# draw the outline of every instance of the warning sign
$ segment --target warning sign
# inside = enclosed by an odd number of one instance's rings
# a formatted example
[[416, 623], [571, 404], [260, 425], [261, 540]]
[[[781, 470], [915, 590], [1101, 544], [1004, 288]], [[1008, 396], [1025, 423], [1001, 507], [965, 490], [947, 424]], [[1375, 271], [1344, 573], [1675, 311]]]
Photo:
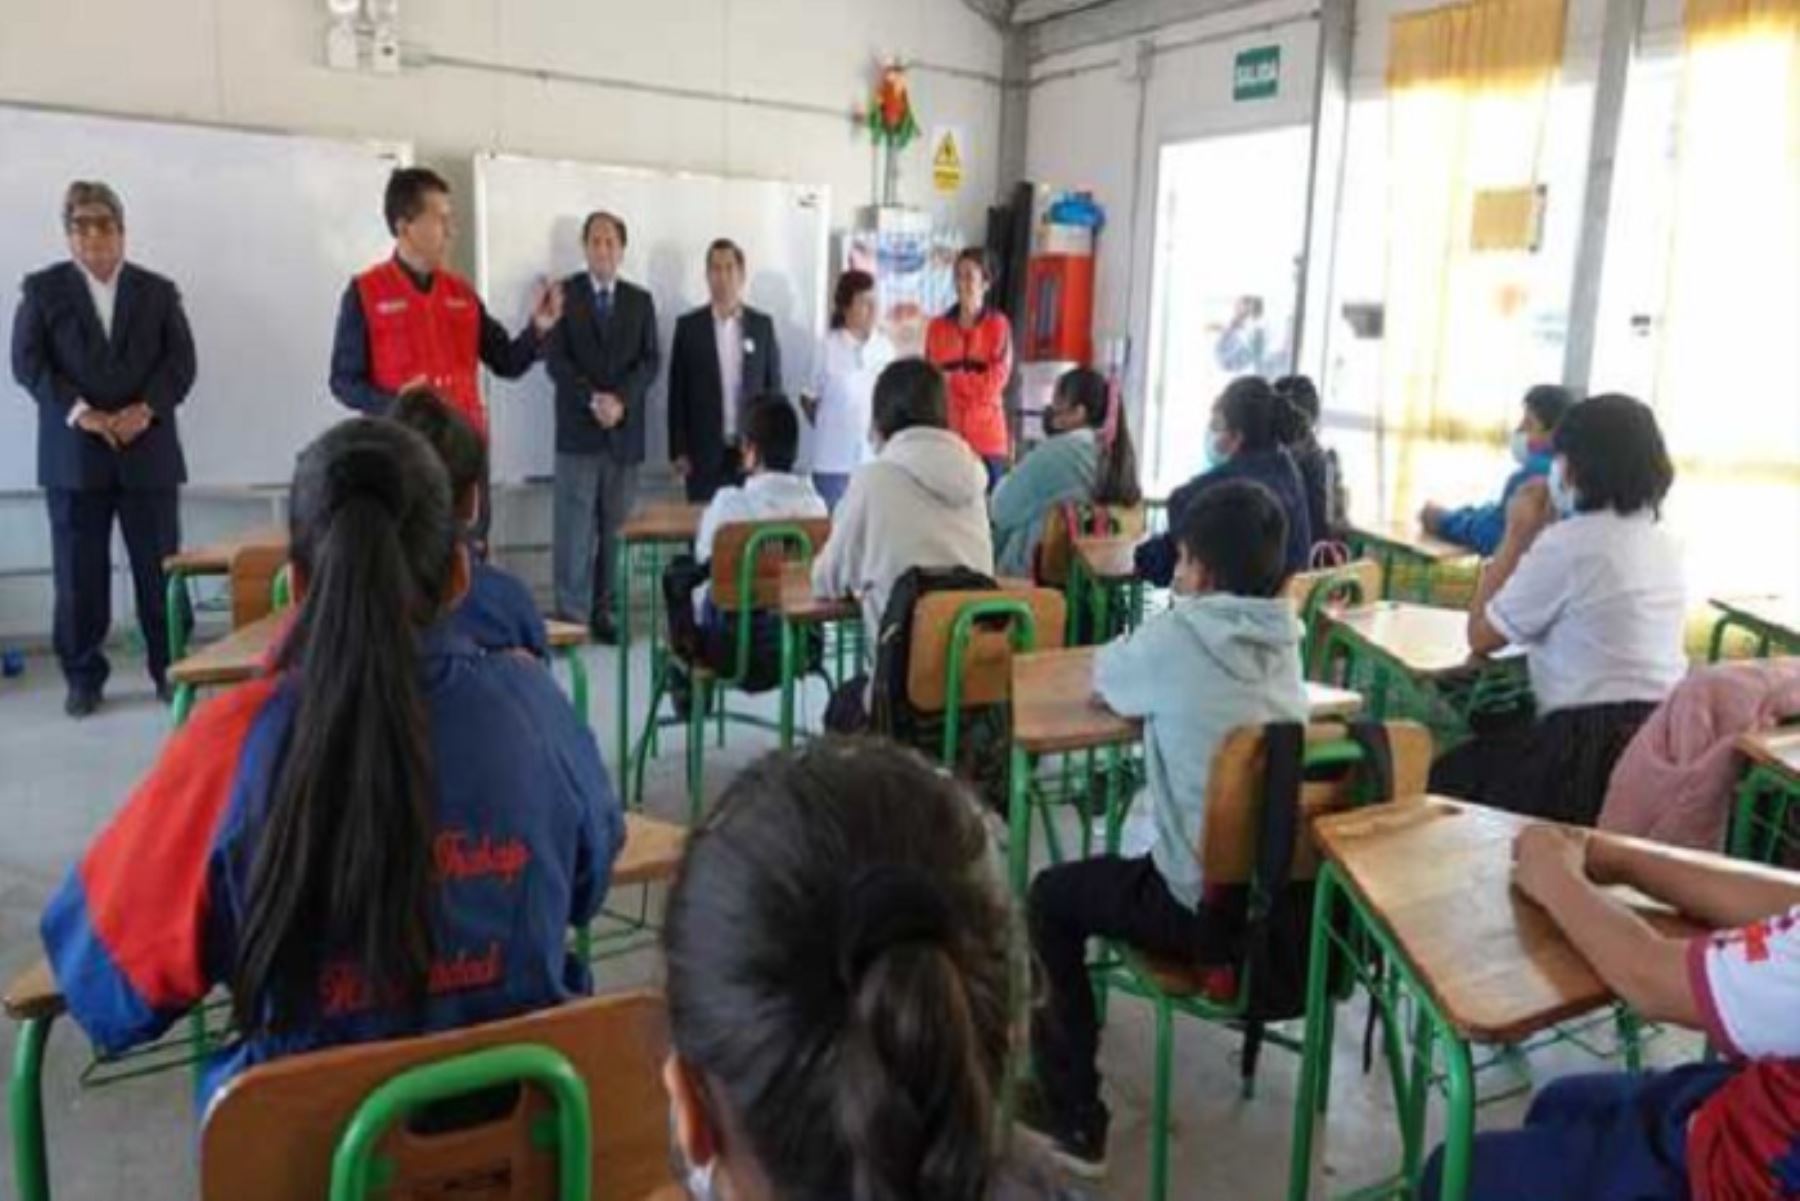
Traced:
[[960, 191], [965, 177], [965, 139], [960, 129], [952, 127], [941, 127], [934, 130], [929, 144], [931, 149], [933, 186], [938, 194], [953, 195]]

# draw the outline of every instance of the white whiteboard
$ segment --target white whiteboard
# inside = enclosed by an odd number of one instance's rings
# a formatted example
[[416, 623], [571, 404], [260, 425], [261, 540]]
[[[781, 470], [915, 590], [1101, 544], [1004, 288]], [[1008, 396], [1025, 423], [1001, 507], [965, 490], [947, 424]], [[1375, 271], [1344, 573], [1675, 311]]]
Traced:
[[[478, 286], [492, 314], [515, 332], [525, 318], [531, 286], [540, 277], [558, 278], [584, 267], [579, 229], [587, 213], [599, 208], [614, 212], [626, 222], [630, 236], [621, 276], [649, 289], [655, 301], [665, 366], [650, 399], [646, 465], [652, 468], [667, 461], [665, 390], [668, 352], [677, 316], [705, 302], [705, 247], [717, 237], [729, 237], [745, 249], [748, 271], [747, 302], [771, 315], [782, 354], [784, 386], [791, 397], [806, 383], [826, 319], [830, 200], [826, 187], [644, 170], [484, 153], [474, 163]], [[552, 474], [554, 439], [553, 386], [540, 366], [519, 381], [487, 380], [496, 480], [513, 481]]]
[[[392, 245], [380, 211], [387, 174], [412, 156], [406, 144], [344, 141], [201, 126], [0, 107], [0, 294], [9, 331], [22, 277], [69, 255], [59, 221], [63, 190], [73, 178], [106, 180], [119, 192], [126, 211], [128, 259], [175, 280], [197, 343], [197, 382], [179, 413], [191, 481], [202, 484], [286, 484], [295, 455], [313, 435], [347, 414], [328, 394], [329, 356], [340, 295], [353, 274], [386, 255]], [[36, 407], [6, 370], [0, 394], [0, 489], [35, 485]]]

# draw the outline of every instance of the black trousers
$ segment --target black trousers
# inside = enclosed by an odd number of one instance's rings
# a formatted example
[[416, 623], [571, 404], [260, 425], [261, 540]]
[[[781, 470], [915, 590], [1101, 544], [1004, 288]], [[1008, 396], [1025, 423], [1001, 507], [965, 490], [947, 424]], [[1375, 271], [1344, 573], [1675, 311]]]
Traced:
[[168, 637], [163, 560], [180, 548], [178, 489], [124, 489], [114, 486], [100, 489], [49, 489], [46, 494], [52, 537], [54, 587], [53, 645], [68, 684], [73, 688], [96, 691], [105, 684], [110, 668], [103, 649], [111, 621], [111, 536], [115, 517], [121, 529], [131, 566], [135, 603], [152, 680], [161, 684], [168, 669]]
[[1184, 958], [1199, 963], [1229, 963], [1235, 950], [1233, 933], [1210, 913], [1189, 909], [1173, 897], [1151, 859], [1103, 856], [1047, 868], [1034, 879], [1028, 899], [1028, 921], [1035, 957], [1043, 973], [1041, 1002], [1031, 1028], [1036, 1080], [1060, 1123], [1071, 1128], [1104, 1130], [1108, 1115], [1099, 1095], [1097, 1010], [1086, 966], [1086, 942], [1093, 936], [1121, 941], [1152, 955]]

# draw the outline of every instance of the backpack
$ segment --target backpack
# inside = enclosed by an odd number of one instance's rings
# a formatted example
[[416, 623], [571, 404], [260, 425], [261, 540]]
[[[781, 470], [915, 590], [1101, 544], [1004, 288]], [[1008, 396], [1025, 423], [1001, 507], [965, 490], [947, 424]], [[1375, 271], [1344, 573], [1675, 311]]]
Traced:
[[[718, 621], [702, 625], [693, 619], [692, 592], [710, 579], [710, 563], [697, 563], [691, 555], [682, 554], [667, 563], [662, 580], [671, 647], [684, 659], [722, 673], [731, 670], [736, 662], [739, 615], [720, 611]], [[780, 686], [780, 621], [776, 614], [760, 610], [751, 614], [751, 648], [745, 676], [736, 686], [746, 693], [761, 693]], [[823, 673], [823, 639], [821, 629], [810, 626], [802, 631], [797, 678]]]
[[[919, 601], [927, 594], [940, 591], [998, 591], [998, 585], [990, 576], [962, 567], [909, 568], [895, 582], [882, 615], [875, 649], [873, 676], [861, 675], [843, 685], [833, 697], [826, 718], [827, 728], [838, 733], [872, 732], [917, 749], [935, 760], [941, 755], [946, 714], [918, 712], [907, 696], [908, 668], [912, 651], [913, 618]], [[1010, 706], [996, 705], [962, 709], [957, 775], [976, 787], [988, 804], [1004, 815], [1008, 801]]]

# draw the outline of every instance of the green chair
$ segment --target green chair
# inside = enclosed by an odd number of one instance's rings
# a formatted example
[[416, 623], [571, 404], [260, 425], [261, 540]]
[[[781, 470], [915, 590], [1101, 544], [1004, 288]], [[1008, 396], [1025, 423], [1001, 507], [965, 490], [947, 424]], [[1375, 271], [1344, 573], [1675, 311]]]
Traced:
[[[1241, 1067], [1243, 1096], [1252, 1097], [1260, 1046], [1265, 1040], [1298, 1053], [1300, 1040], [1268, 1030], [1249, 1016], [1255, 980], [1247, 962], [1221, 967], [1160, 959], [1109, 941], [1090, 970], [1103, 1015], [1108, 993], [1113, 990], [1148, 1001], [1154, 1013], [1155, 1059], [1151, 1106], [1151, 1201], [1167, 1197], [1171, 1099], [1174, 1065], [1174, 1018], [1179, 1014], [1240, 1029], [1246, 1035]], [[1208, 783], [1202, 844], [1203, 875], [1209, 886], [1248, 885], [1248, 922], [1267, 916], [1274, 900], [1256, 872], [1265, 758], [1263, 729], [1248, 726], [1231, 732], [1214, 756]], [[1318, 857], [1306, 834], [1311, 819], [1327, 812], [1388, 800], [1356, 786], [1355, 766], [1364, 760], [1363, 748], [1347, 738], [1342, 724], [1324, 723], [1309, 727], [1291, 881], [1311, 881], [1318, 872]], [[1414, 795], [1425, 791], [1432, 746], [1428, 731], [1410, 722], [1386, 725], [1392, 762], [1392, 796]]]
[[1381, 565], [1372, 559], [1360, 559], [1338, 567], [1295, 573], [1282, 591], [1296, 606], [1303, 624], [1302, 662], [1307, 678], [1316, 680], [1323, 665], [1320, 661], [1324, 631], [1324, 617], [1328, 610], [1345, 608], [1370, 603], [1378, 598], [1381, 585]]
[[[732, 689], [742, 690], [750, 675], [753, 644], [753, 618], [759, 613], [771, 616], [778, 603], [783, 566], [790, 561], [808, 562], [830, 534], [828, 518], [726, 523], [715, 533], [709, 570], [714, 605], [731, 618], [736, 632], [729, 666], [721, 670], [684, 659], [672, 649], [657, 662], [651, 701], [633, 760], [633, 805], [642, 806], [644, 767], [658, 728], [686, 726], [686, 778], [691, 822], [697, 822], [703, 805], [704, 761], [707, 718], [717, 716], [720, 745], [728, 722], [780, 733], [780, 723], [756, 715], [729, 711], [724, 700]], [[685, 718], [661, 718], [658, 713], [676, 671], [686, 675], [690, 688], [689, 711]]]
[[1731, 856], [1777, 866], [1793, 863], [1800, 854], [1800, 724], [1743, 735], [1737, 743], [1744, 766], [1731, 812], [1726, 848]]
[[348, 1046], [282, 1059], [251, 1069], [230, 1083], [208, 1108], [201, 1134], [200, 1173], [202, 1200], [362, 1201], [366, 1198], [484, 1195], [501, 1188], [509, 1198], [551, 1201], [637, 1201], [668, 1182], [667, 1105], [659, 1075], [667, 1044], [665, 1005], [657, 993], [637, 992], [587, 999], [515, 1018], [430, 1036]]

